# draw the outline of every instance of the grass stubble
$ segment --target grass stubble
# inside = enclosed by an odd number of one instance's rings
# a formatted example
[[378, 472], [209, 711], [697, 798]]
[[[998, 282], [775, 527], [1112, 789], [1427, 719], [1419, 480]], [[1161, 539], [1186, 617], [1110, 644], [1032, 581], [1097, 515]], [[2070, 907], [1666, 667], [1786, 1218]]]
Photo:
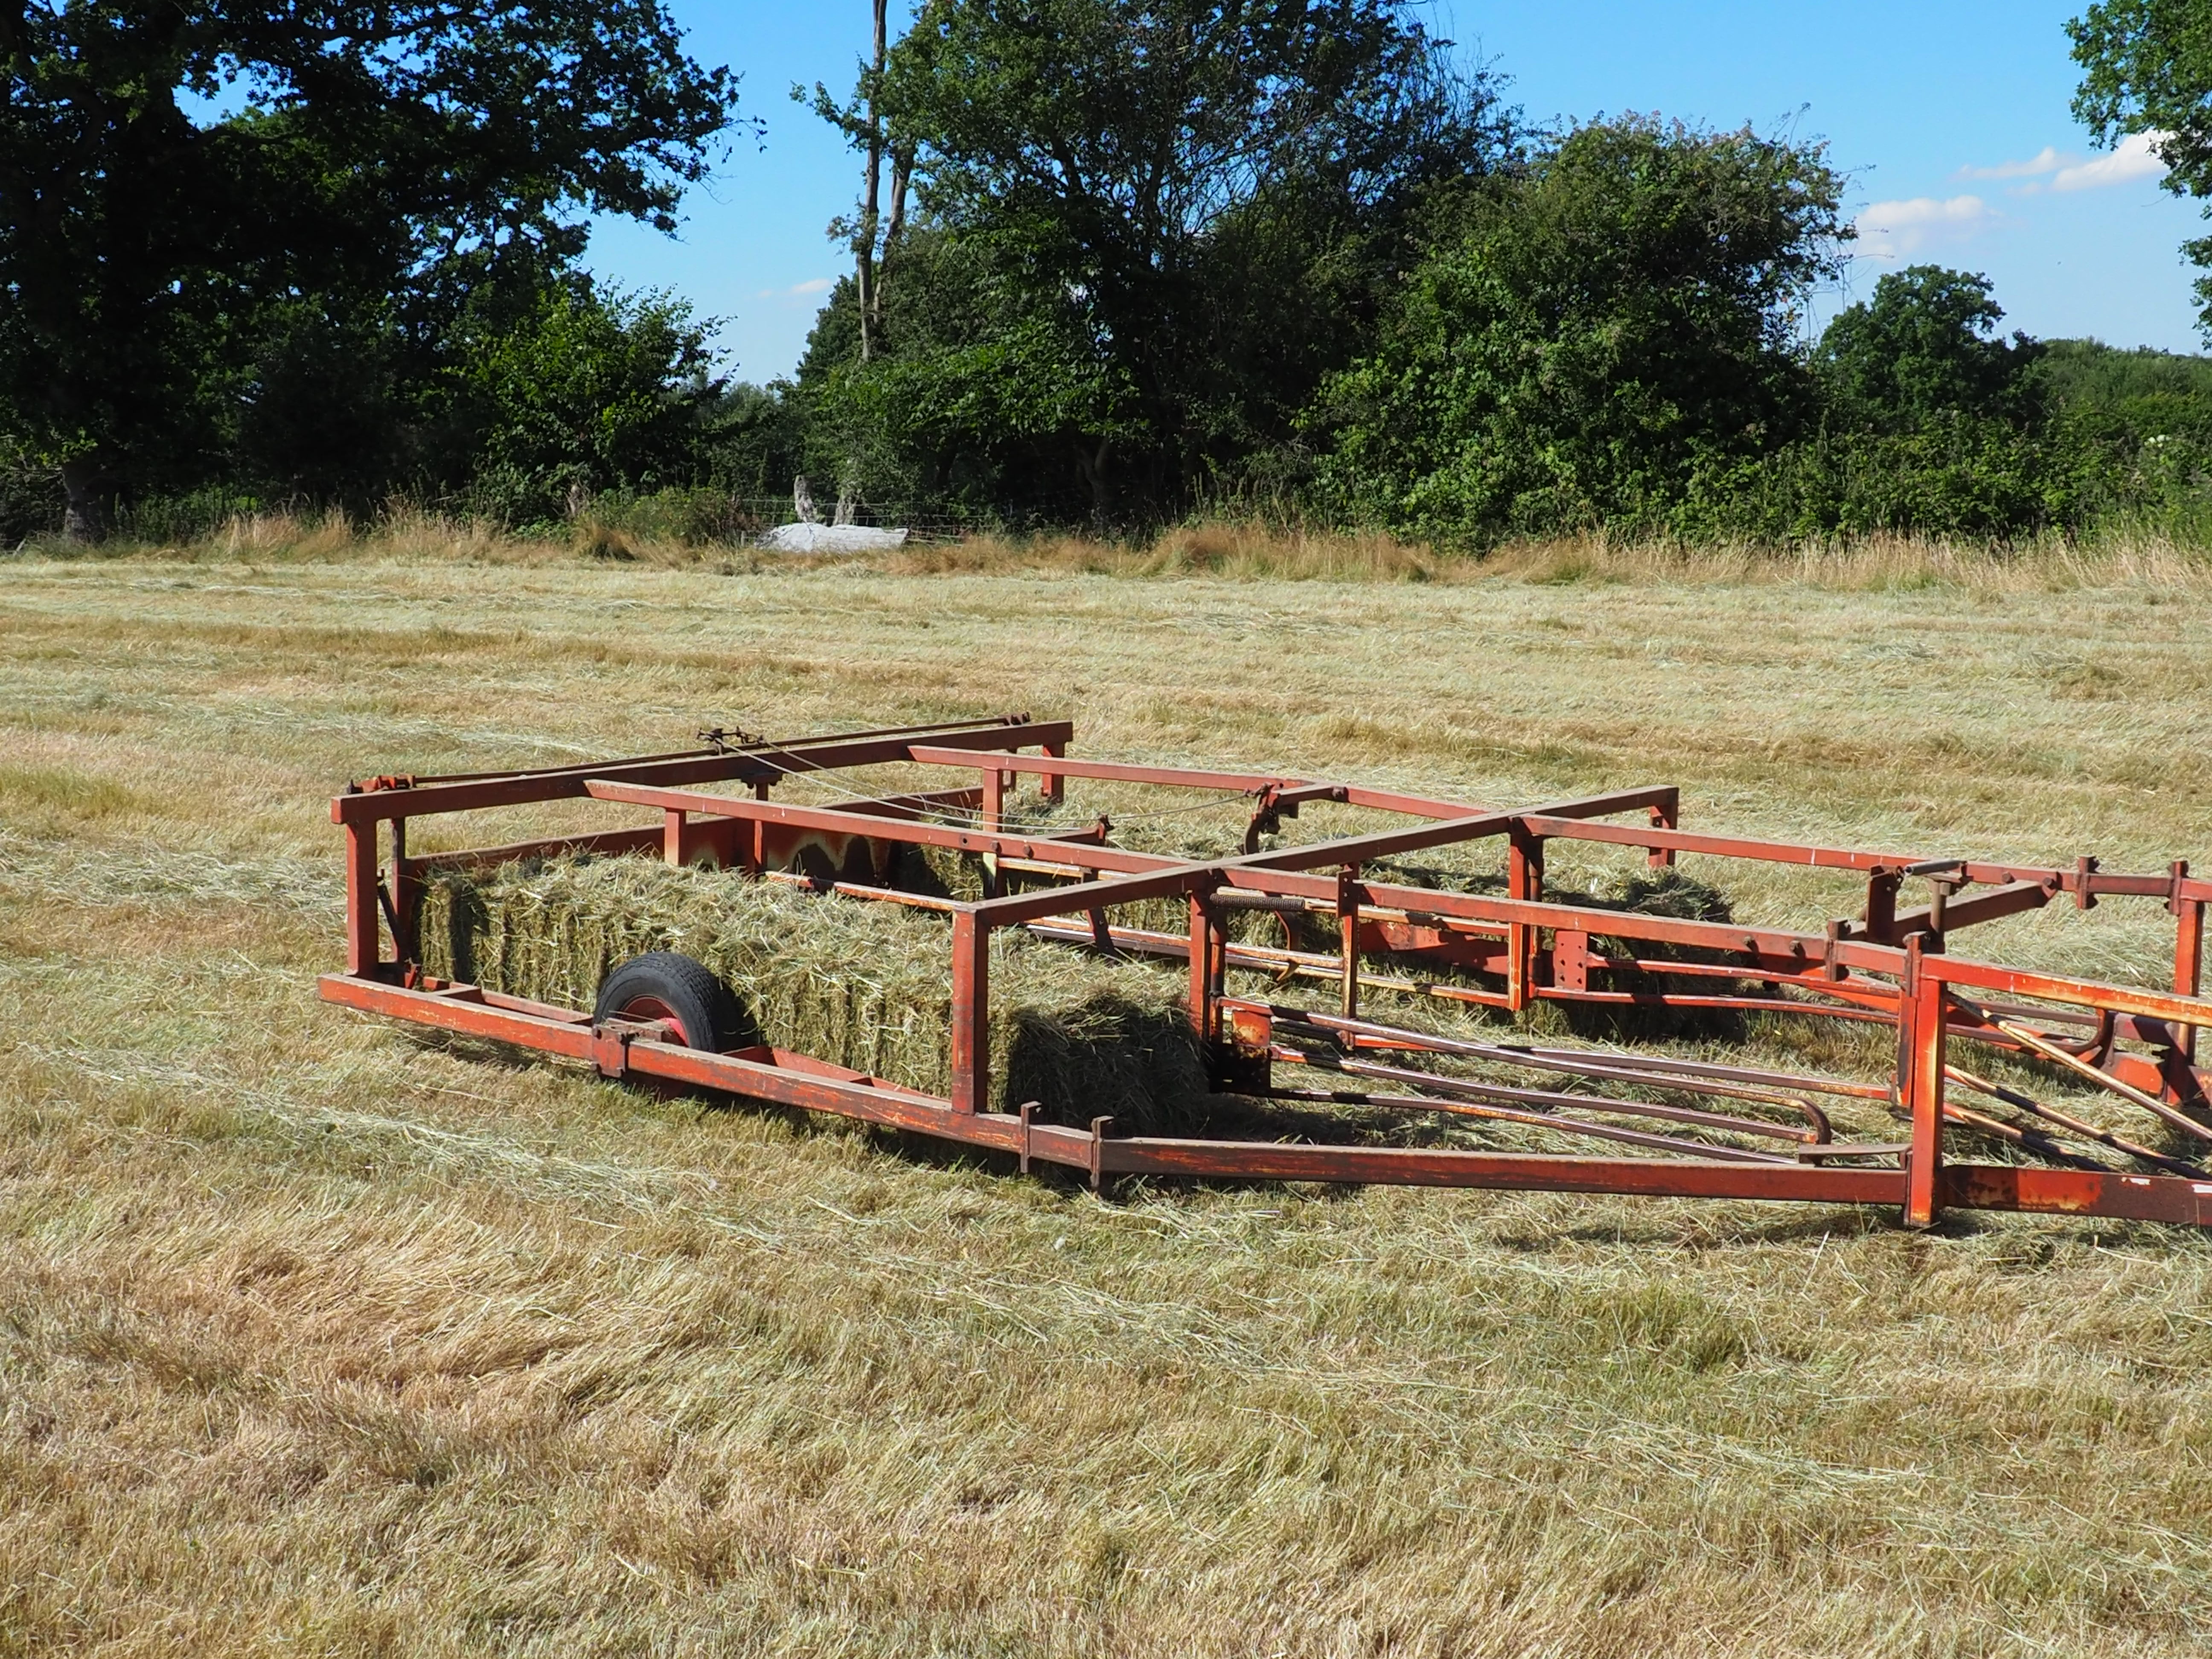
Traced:
[[[321, 802], [348, 774], [519, 764], [674, 746], [717, 721], [792, 733], [1017, 707], [1073, 714], [1088, 753], [1301, 764], [1513, 803], [1659, 779], [1682, 782], [1691, 825], [2142, 867], [2207, 849], [2207, 595], [2180, 574], [1864, 582], [1546, 566], [1421, 586], [1008, 568], [966, 575], [375, 557], [266, 562], [11, 562], [0, 580], [0, 1652], [2174, 1655], [2212, 1638], [2212, 1249], [2172, 1230], [1990, 1218], [1919, 1237], [1856, 1211], [1387, 1190], [1134, 1188], [1116, 1202], [835, 1124], [647, 1097], [567, 1069], [349, 1017], [312, 996], [337, 951], [337, 847]], [[2162, 919], [2115, 905], [1999, 924], [1991, 947], [2095, 973], [2155, 971]], [[1730, 888], [1739, 916], [1814, 921], [1848, 896], [1777, 870]], [[585, 820], [566, 808], [472, 827], [479, 841]]]

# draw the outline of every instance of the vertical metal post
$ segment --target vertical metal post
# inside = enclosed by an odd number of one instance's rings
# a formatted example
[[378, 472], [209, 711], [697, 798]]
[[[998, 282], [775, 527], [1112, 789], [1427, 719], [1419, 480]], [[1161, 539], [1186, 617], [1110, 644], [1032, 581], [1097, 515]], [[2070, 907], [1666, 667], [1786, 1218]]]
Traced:
[[1189, 894], [1188, 1005], [1193, 1028], [1202, 1044], [1211, 1045], [1219, 1036], [1218, 999], [1225, 962], [1221, 926], [1204, 890]]
[[1902, 878], [1897, 871], [1877, 866], [1869, 875], [1863, 923], [1866, 937], [1879, 943], [1893, 943], [1895, 928], [1896, 901]]
[[[1544, 849], [1541, 838], [1532, 836], [1516, 823], [1509, 833], [1508, 866], [1508, 896], [1516, 900], [1539, 900], [1542, 897]], [[1534, 999], [1534, 964], [1538, 929], [1530, 924], [1510, 922], [1507, 927], [1507, 1006], [1516, 1011], [1527, 1007]]]
[[982, 826], [988, 830], [995, 831], [1003, 828], [1003, 806], [1005, 789], [1005, 774], [994, 766], [982, 774]]
[[1341, 954], [1341, 1016], [1348, 1019], [1358, 1018], [1359, 997], [1358, 970], [1358, 931], [1359, 912], [1358, 866], [1346, 865], [1339, 871], [1336, 898]]
[[684, 861], [686, 851], [685, 840], [686, 814], [684, 811], [672, 808], [665, 811], [664, 830], [664, 860], [670, 867], [681, 867]]
[[374, 976], [379, 964], [381, 947], [378, 893], [378, 831], [375, 819], [345, 825], [345, 890], [347, 923], [347, 973], [359, 976]]
[[419, 929], [420, 879], [406, 853], [406, 818], [401, 817], [391, 821], [393, 859], [392, 891], [394, 912], [398, 921], [394, 941], [396, 956], [403, 962], [420, 962]]
[[[1064, 791], [1064, 780], [1060, 774], [1050, 771], [1040, 775], [1040, 787], [1042, 799], [1046, 804], [1057, 805], [1062, 802]], [[1041, 751], [1046, 758], [1064, 758], [1067, 745], [1064, 743], [1048, 743], [1040, 745]]]
[[[2186, 860], [2176, 862], [2171, 868], [2175, 893], [2170, 908], [2177, 918], [2174, 983], [2175, 993], [2193, 998], [2201, 995], [2204, 931], [2204, 904], [2202, 900], [2182, 897], [2179, 888], [2189, 874]], [[2197, 1028], [2186, 1025], [2177, 1031], [2177, 1048], [2185, 1063], [2194, 1064], [2198, 1045]]]
[[970, 908], [953, 912], [951, 1070], [951, 1101], [955, 1111], [975, 1113], [988, 1109], [989, 1082], [988, 928]]
[[[1662, 801], [1648, 808], [1653, 828], [1672, 830], [1679, 827], [1680, 803], [1679, 790], [1671, 788], [1666, 791]], [[1656, 869], [1674, 866], [1676, 860], [1675, 850], [1670, 848], [1655, 848], [1648, 851], [1648, 866]]]
[[1942, 1170], [1948, 999], [1943, 984], [1923, 951], [1923, 936], [1916, 933], [1905, 941], [1906, 956], [1899, 1004], [1898, 1078], [1900, 1103], [1911, 1115], [1911, 1149], [1907, 1162], [1907, 1192], [1903, 1219], [1908, 1226], [1924, 1227], [1932, 1224], [1938, 1213]]
[[[1086, 914], [1091, 927], [1092, 947], [1100, 955], [1112, 957], [1116, 953], [1105, 908], [1099, 906], [1090, 908]], [[1087, 870], [1079, 880], [1084, 884], [1095, 884], [1099, 878], [1099, 872]]]

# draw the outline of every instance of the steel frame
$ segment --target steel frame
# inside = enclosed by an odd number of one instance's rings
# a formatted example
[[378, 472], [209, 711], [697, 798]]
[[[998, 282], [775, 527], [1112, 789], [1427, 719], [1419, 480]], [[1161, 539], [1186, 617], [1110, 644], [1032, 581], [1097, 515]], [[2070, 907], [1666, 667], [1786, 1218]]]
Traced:
[[[345, 838], [346, 967], [319, 982], [331, 1003], [587, 1062], [608, 1078], [639, 1077], [853, 1117], [1082, 1172], [1095, 1184], [1122, 1176], [1372, 1182], [1895, 1206], [1908, 1225], [1928, 1226], [1946, 1209], [2029, 1211], [2212, 1225], [2212, 1174], [1954, 1065], [1954, 1046], [1971, 1041], [2059, 1066], [2197, 1140], [2212, 1140], [2196, 1034], [2212, 1017], [2200, 994], [2205, 908], [2212, 886], [2178, 861], [2159, 876], [2105, 872], [2093, 858], [2053, 868], [1798, 844], [1683, 831], [1674, 787], [1642, 787], [1510, 811], [1297, 776], [1071, 759], [1072, 724], [1012, 716], [773, 743], [714, 733], [696, 750], [518, 772], [367, 780], [331, 802]], [[672, 865], [703, 860], [874, 902], [919, 905], [949, 915], [951, 1089], [938, 1097], [784, 1049], [700, 1050], [653, 1021], [608, 1019], [422, 975], [412, 924], [423, 879], [434, 870], [564, 852], [657, 849]], [[1115, 1135], [1106, 1117], [1084, 1130], [989, 1109], [989, 937], [1009, 927], [1085, 948], [1184, 959], [1191, 1018], [1218, 1089], [1243, 1095], [1472, 1115], [1636, 1146], [1635, 1157]], [[1446, 1042], [1361, 1018], [1362, 990], [1385, 987], [1519, 1011], [1538, 1001], [1773, 1011], [1888, 1025], [1898, 1057], [1888, 1086], [1622, 1052]], [[1856, 873], [1866, 881], [1863, 910], [1815, 933], [1583, 907], [1545, 896], [1545, 848], [1559, 840], [1641, 848], [1655, 867], [1688, 854]], [[2160, 899], [2176, 921], [2172, 989], [2132, 988], [1952, 955], [1951, 936], [1972, 925], [2066, 899], [2084, 910], [2107, 898]], [[1107, 823], [1047, 833], [1008, 822], [1007, 799], [1025, 776], [1054, 802], [1072, 778], [1224, 793], [1253, 801], [1243, 854], [1193, 863], [1112, 845]], [[648, 825], [422, 857], [407, 852], [408, 823], [431, 815], [586, 798], [652, 811]], [[1729, 1111], [1438, 1077], [1372, 1056], [1460, 1051], [1539, 1072], [1723, 1099]], [[1504, 894], [1430, 890], [1366, 878], [1376, 860], [1484, 840], [1504, 844]], [[901, 762], [972, 779], [948, 790], [805, 806], [772, 798], [782, 780]], [[897, 843], [933, 844], [981, 855], [988, 896], [971, 903], [895, 890], [884, 872]], [[1406, 826], [1261, 851], [1262, 834], [1321, 801], [1403, 816]], [[1335, 954], [1234, 942], [1224, 919], [1242, 908], [1333, 918]], [[1910, 1124], [1900, 1143], [1835, 1142], [1814, 1095], [1882, 1097]], [[1229, 994], [1231, 969], [1334, 986], [1334, 1012]], [[2009, 1140], [2045, 1164], [1976, 1164], [1947, 1158], [1947, 1131], [1962, 1126]], [[1182, 933], [1115, 925], [1115, 906], [1182, 897], [1189, 920]], [[1950, 1101], [1954, 1083], [2036, 1120], [2023, 1126]], [[1786, 1152], [1692, 1139], [1699, 1128], [1787, 1142]], [[2106, 1168], [2064, 1142], [2087, 1142], [2147, 1167]], [[1285, 1068], [1323, 1073], [1326, 1088], [1283, 1086]], [[1655, 1131], [1584, 1118], [1589, 1112], [1660, 1120]], [[1926, 904], [1899, 908], [1905, 882], [1928, 883]], [[1796, 1126], [1749, 1114], [1752, 1104], [1797, 1114]]]

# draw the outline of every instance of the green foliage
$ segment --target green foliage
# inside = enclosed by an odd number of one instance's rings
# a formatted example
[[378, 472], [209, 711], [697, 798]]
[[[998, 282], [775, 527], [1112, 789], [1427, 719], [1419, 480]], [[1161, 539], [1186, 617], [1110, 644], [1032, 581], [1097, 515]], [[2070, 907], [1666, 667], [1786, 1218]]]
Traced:
[[1780, 544], [1842, 534], [1887, 532], [2007, 541], [2076, 520], [2084, 498], [2083, 482], [2068, 465], [2077, 459], [2064, 447], [2004, 421], [1942, 410], [1909, 430], [1844, 429], [1810, 434], [1727, 470], [1698, 476], [1670, 516], [1669, 532], [1692, 540], [1740, 538]]
[[983, 517], [1018, 516], [1042, 507], [1082, 518], [1092, 506], [1088, 488], [1070, 489], [1069, 465], [1100, 479], [1116, 441], [1140, 447], [1148, 436], [1127, 379], [1088, 337], [1074, 304], [1048, 307], [1011, 285], [978, 244], [932, 228], [910, 234], [884, 270], [881, 349], [866, 364], [858, 361], [855, 284], [842, 281], [820, 317], [799, 374], [805, 423], [805, 472], [836, 486], [850, 482], [874, 495], [935, 499], [961, 512]]
[[[610, 211], [668, 227], [683, 186], [704, 174], [708, 140], [729, 121], [734, 82], [687, 59], [659, 0], [401, 0], [400, 4], [329, 0], [307, 17], [273, 0], [185, 0], [158, 6], [15, 1], [0, 13], [0, 429], [63, 471], [76, 528], [94, 532], [116, 493], [189, 484], [223, 468], [226, 440], [252, 428], [257, 393], [299, 413], [367, 332], [380, 345], [428, 337], [507, 269], [556, 270], [580, 249], [586, 216]], [[393, 423], [375, 373], [319, 437], [343, 450], [366, 427], [385, 433]], [[203, 113], [220, 97], [234, 112]]]
[[1815, 389], [1794, 343], [1801, 295], [1838, 266], [1839, 183], [1818, 148], [1747, 132], [1714, 134], [1635, 118], [1576, 130], [1520, 177], [1503, 179], [1459, 206], [1443, 237], [1397, 295], [1368, 356], [1330, 381], [1309, 423], [1334, 440], [1322, 471], [1323, 489], [1347, 511], [1418, 535], [1478, 544], [1509, 533], [1611, 525], [1665, 527], [1683, 500], [1710, 489], [1804, 425]]
[[[2120, 523], [2200, 539], [2212, 520], [2212, 362], [2151, 352], [2119, 352], [2093, 341], [1998, 343], [1983, 336], [1999, 314], [1992, 305], [1965, 316], [1982, 280], [1954, 272], [1922, 271], [1832, 323], [1816, 355], [1832, 386], [1855, 353], [1873, 373], [1846, 379], [1821, 431], [1759, 460], [1692, 503], [1681, 521], [1697, 533], [1778, 539], [1882, 531], [2010, 541], [2052, 531], [2077, 535]], [[1860, 313], [1891, 314], [1878, 326]]]
[[1491, 171], [1509, 157], [1511, 135], [1484, 81], [1462, 79], [1401, 0], [1137, 4], [1131, 0], [930, 0], [890, 56], [882, 89], [894, 149], [910, 155], [929, 233], [884, 251], [884, 363], [811, 360], [840, 466], [888, 467], [914, 478], [1024, 477], [1036, 495], [1081, 493], [1099, 518], [1172, 512], [1200, 481], [1285, 436], [1321, 375], [1346, 361], [1397, 270], [1425, 191]]
[[2065, 408], [2088, 405], [2127, 407], [2143, 400], [2169, 399], [2174, 407], [2193, 405], [2212, 409], [2212, 358], [2166, 352], [2150, 348], [2119, 349], [2090, 338], [2043, 342], [2032, 374], [2045, 397]]
[[1832, 415], [1844, 424], [1887, 433], [1917, 431], [1932, 421], [1954, 416], [2015, 420], [2033, 413], [2023, 403], [2031, 394], [2021, 374], [2040, 349], [2023, 335], [2008, 343], [1990, 334], [2004, 313], [1991, 298], [1989, 279], [1928, 264], [1881, 276], [1871, 302], [1850, 305], [1828, 325], [1815, 355]]
[[724, 386], [709, 411], [701, 447], [705, 474], [717, 489], [738, 497], [750, 499], [778, 495], [789, 489], [793, 477], [803, 470], [804, 424], [799, 406], [790, 397], [785, 382], [764, 388], [747, 382]]
[[60, 523], [64, 501], [58, 475], [52, 467], [42, 465], [22, 444], [0, 433], [0, 553], [14, 548], [28, 538], [56, 528]]
[[2085, 476], [2085, 517], [2136, 525], [2201, 542], [2212, 526], [2212, 359], [2140, 349], [2127, 352], [2087, 340], [2051, 342], [2032, 373], [2055, 411], [2053, 425]]
[[[2072, 107], [2100, 143], [2112, 143], [2123, 134], [2154, 133], [2157, 152], [2166, 167], [2164, 188], [2202, 199], [2212, 196], [2212, 12], [2198, 0], [2100, 0], [2068, 26], [2075, 59], [2084, 73]], [[2212, 276], [2199, 280], [2200, 328], [2212, 337]], [[2199, 266], [2212, 265], [2212, 237], [2186, 243], [2185, 252]]]
[[2075, 453], [2043, 430], [2044, 395], [2030, 372], [2044, 348], [2021, 335], [2007, 343], [1993, 331], [2003, 315], [1984, 276], [1923, 264], [1881, 276], [1870, 301], [1849, 306], [1830, 323], [1811, 357], [1822, 398], [1821, 426], [1701, 489], [1677, 516], [1677, 527], [1696, 533], [1789, 538], [1873, 532], [1913, 532], [2002, 539], [2036, 532], [2077, 516], [2084, 487]]
[[600, 494], [577, 517], [574, 528], [580, 538], [670, 543], [692, 546], [741, 542], [757, 536], [766, 523], [731, 492], [715, 487], [678, 486], [647, 492], [623, 489]]
[[471, 501], [485, 515], [513, 523], [550, 520], [573, 514], [600, 491], [620, 484], [649, 492], [689, 481], [695, 473], [719, 388], [710, 377], [704, 330], [690, 321], [690, 306], [665, 295], [602, 297], [580, 287], [562, 287], [545, 294], [531, 316], [468, 341], [456, 370], [456, 404], [477, 459]]
[[[368, 510], [399, 494], [521, 525], [575, 518], [607, 541], [726, 538], [804, 472], [820, 495], [911, 501], [977, 523], [1143, 524], [1227, 501], [1376, 526], [1460, 547], [1564, 531], [1783, 539], [1886, 530], [2008, 539], [2120, 523], [2212, 534], [2212, 360], [2002, 336], [1987, 278], [1929, 265], [1892, 273], [1808, 344], [1804, 297], [1840, 268], [1839, 182], [1818, 144], [1630, 118], [1534, 137], [1425, 28], [1411, 0], [923, 0], [912, 28], [843, 104], [817, 88], [817, 107], [892, 168], [891, 213], [850, 223], [866, 280], [836, 285], [791, 383], [728, 386], [714, 376], [707, 328], [672, 295], [600, 294], [576, 269], [589, 217], [613, 212], [666, 227], [734, 108], [733, 77], [690, 61], [661, 0], [276, 4], [270, 0], [0, 0], [0, 547], [55, 529], [186, 537], [242, 510], [313, 502]], [[2192, 0], [2099, 0], [2070, 29], [2084, 75], [2075, 107], [2100, 137], [2154, 132], [2173, 189], [2212, 199], [2212, 16]]]

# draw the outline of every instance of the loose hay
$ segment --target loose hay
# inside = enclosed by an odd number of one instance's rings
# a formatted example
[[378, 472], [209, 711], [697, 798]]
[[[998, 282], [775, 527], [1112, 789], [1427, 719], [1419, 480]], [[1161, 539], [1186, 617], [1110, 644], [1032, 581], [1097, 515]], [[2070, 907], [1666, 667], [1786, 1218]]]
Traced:
[[[950, 1091], [950, 932], [941, 916], [905, 907], [811, 893], [723, 872], [672, 868], [641, 857], [525, 861], [479, 873], [443, 872], [427, 884], [419, 921], [425, 970], [509, 994], [589, 1008], [605, 976], [622, 962], [654, 950], [676, 950], [700, 960], [730, 985], [752, 1027], [750, 1039], [808, 1054], [935, 1095]], [[1176, 972], [1146, 964], [1087, 956], [1004, 930], [991, 939], [993, 1108], [1007, 1111], [1034, 1099], [1044, 1116], [1074, 1124], [1111, 1115], [1122, 1133], [1193, 1127], [1203, 1113], [1207, 1084]]]

